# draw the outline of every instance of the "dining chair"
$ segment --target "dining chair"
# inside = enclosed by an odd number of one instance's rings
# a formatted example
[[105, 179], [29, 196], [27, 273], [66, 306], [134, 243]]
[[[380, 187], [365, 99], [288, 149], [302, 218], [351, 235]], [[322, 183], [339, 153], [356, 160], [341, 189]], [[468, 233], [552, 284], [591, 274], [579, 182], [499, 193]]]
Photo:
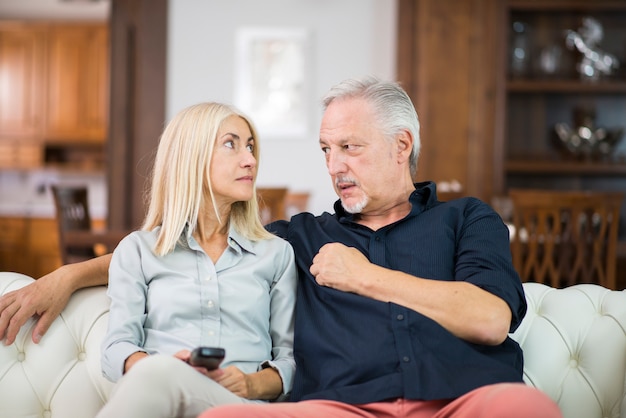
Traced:
[[277, 220], [286, 219], [286, 200], [288, 189], [280, 187], [278, 188], [257, 188], [257, 194], [259, 205], [261, 220], [264, 225]]
[[620, 210], [625, 193], [615, 192], [566, 191], [521, 189], [513, 189], [508, 192], [512, 202], [513, 228], [511, 247], [514, 266], [523, 281], [535, 281], [555, 287], [564, 287], [579, 283], [596, 283], [611, 289], [616, 288], [616, 255]]
[[308, 203], [310, 196], [310, 194], [306, 192], [288, 192], [285, 198], [285, 205], [286, 219], [289, 219], [293, 216], [300, 213], [308, 211]]
[[92, 244], [80, 245], [70, 244], [66, 242], [66, 236], [69, 231], [87, 231], [91, 230], [92, 226], [88, 202], [88, 190], [86, 186], [71, 186], [51, 185], [55, 206], [59, 240], [59, 247], [61, 258], [63, 264], [74, 263], [95, 257], [96, 253]]

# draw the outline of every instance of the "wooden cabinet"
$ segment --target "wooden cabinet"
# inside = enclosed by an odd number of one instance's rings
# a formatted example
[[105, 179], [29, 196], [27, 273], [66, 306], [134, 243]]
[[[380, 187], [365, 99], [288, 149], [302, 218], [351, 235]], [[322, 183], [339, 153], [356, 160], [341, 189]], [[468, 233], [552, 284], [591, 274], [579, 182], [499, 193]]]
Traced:
[[[622, 140], [611, 154], [597, 158], [573, 157], [554, 141], [554, 126], [560, 122], [573, 124], [573, 112], [578, 105], [595, 108], [597, 127], [626, 130], [626, 1], [622, 0], [399, 0], [398, 21], [398, 79], [413, 98], [422, 126], [422, 150], [418, 170], [418, 179], [440, 182], [456, 179], [462, 184], [464, 193], [490, 201], [493, 196], [505, 194], [509, 187], [529, 187], [626, 189], [626, 139]], [[604, 38], [599, 47], [617, 56], [622, 66], [611, 75], [594, 82], [582, 79], [575, 69], [581, 55], [566, 48], [565, 30], [578, 30], [585, 16], [595, 17], [603, 26]], [[513, 73], [510, 63], [513, 52], [518, 45], [513, 32], [513, 22], [523, 22], [527, 36], [521, 43], [527, 49], [525, 67]]]
[[58, 233], [56, 220], [47, 218], [28, 218], [23, 221], [27, 223], [27, 240], [24, 254], [25, 258], [29, 260], [28, 264], [24, 269], [24, 273], [34, 278], [38, 278], [56, 269], [61, 266], [61, 258], [58, 243]]
[[40, 218], [8, 217], [0, 217], [0, 271], [13, 271], [25, 274], [37, 278], [57, 268], [61, 265], [58, 247], [58, 235], [54, 219]]
[[[504, 105], [497, 116], [503, 120], [498, 140], [503, 142], [502, 150], [504, 189], [511, 187], [594, 188], [626, 188], [623, 178], [626, 174], [626, 141], [622, 140], [610, 151], [603, 152], [594, 131], [604, 130], [608, 135], [615, 135], [618, 130], [626, 131], [626, 1], [510, 1], [504, 11], [506, 42], [504, 43], [502, 72], [506, 74], [502, 90]], [[611, 73], [597, 78], [582, 75], [578, 69], [583, 61], [583, 55], [574, 48], [569, 48], [566, 42], [567, 31], [583, 32], [585, 18], [591, 18], [601, 25], [603, 38], [596, 48], [617, 58], [622, 66], [612, 69]], [[582, 114], [587, 114], [589, 122], [580, 124]], [[578, 135], [579, 128], [587, 128], [584, 134], [593, 136]], [[560, 137], [557, 133], [557, 126], [563, 127]], [[563, 138], [571, 139], [564, 143]], [[603, 145], [609, 146], [606, 139]]]
[[105, 24], [93, 23], [86, 24], [70, 23], [21, 23], [4, 21], [0, 26], [0, 168], [28, 168], [40, 166], [44, 163], [46, 147], [54, 146], [57, 161], [59, 146], [99, 146], [99, 157], [103, 152], [102, 147], [107, 137], [109, 92], [109, 60], [108, 29]]
[[[13, 271], [25, 274], [34, 278], [38, 278], [60, 267], [62, 263], [59, 248], [59, 242], [57, 224], [55, 218], [4, 217], [0, 217], [0, 271]], [[94, 219], [92, 228], [103, 229], [107, 223], [102, 219]], [[96, 249], [97, 256], [103, 254], [106, 249], [99, 245]]]
[[0, 135], [1, 139], [14, 138], [32, 138], [41, 136], [44, 118], [43, 112], [44, 82], [44, 64], [45, 32], [40, 26], [28, 27], [18, 24], [0, 24], [0, 61], [1, 65], [0, 78]]
[[28, 269], [27, 265], [29, 260], [24, 256], [25, 252], [27, 237], [27, 220], [23, 218], [0, 217], [0, 271], [5, 271], [24, 272]]
[[42, 157], [42, 138], [44, 122], [45, 74], [45, 30], [39, 26], [26, 26], [15, 23], [0, 23], [0, 167], [32, 167], [40, 164]]
[[[626, 2], [617, 0], [587, 1], [509, 0], [503, 10], [502, 49], [500, 64], [501, 82], [499, 90], [502, 102], [496, 117], [500, 122], [496, 138], [499, 153], [495, 157], [502, 162], [502, 182], [495, 187], [502, 193], [513, 187], [564, 190], [626, 191], [626, 103]], [[592, 61], [584, 61], [582, 53], [566, 41], [568, 34], [572, 40], [585, 31], [597, 30], [599, 24], [602, 31], [602, 40], [592, 47], [600, 57], [604, 52], [621, 63], [606, 74], [589, 67]], [[620, 222], [620, 241], [626, 241], [626, 200], [622, 206]], [[620, 137], [620, 141], [611, 147], [603, 135]]]
[[398, 0], [398, 79], [411, 97], [417, 110], [421, 125], [422, 150], [420, 155], [416, 180], [431, 180], [439, 183], [457, 181], [462, 187], [461, 194], [476, 196], [488, 201], [493, 193], [493, 177], [497, 175], [497, 167], [494, 163], [494, 146], [497, 68], [493, 65], [498, 44], [496, 28], [499, 0]]
[[108, 107], [108, 32], [105, 25], [66, 25], [62, 26], [51, 26], [47, 38], [47, 61], [48, 65], [45, 142], [51, 143], [71, 141], [92, 142], [104, 142], [107, 134]]

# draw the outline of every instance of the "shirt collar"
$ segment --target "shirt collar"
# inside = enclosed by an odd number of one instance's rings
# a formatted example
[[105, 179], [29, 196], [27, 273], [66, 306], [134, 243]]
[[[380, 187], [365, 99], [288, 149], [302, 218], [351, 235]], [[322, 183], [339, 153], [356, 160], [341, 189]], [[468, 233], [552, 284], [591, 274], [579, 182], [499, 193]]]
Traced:
[[[236, 251], [238, 253], [245, 251], [249, 253], [255, 254], [254, 247], [254, 243], [250, 240], [239, 233], [232, 224], [229, 226], [228, 237], [227, 239], [229, 247]], [[190, 248], [195, 249], [199, 249], [199, 245], [193, 237], [188, 223], [187, 223], [181, 235], [181, 240]]]

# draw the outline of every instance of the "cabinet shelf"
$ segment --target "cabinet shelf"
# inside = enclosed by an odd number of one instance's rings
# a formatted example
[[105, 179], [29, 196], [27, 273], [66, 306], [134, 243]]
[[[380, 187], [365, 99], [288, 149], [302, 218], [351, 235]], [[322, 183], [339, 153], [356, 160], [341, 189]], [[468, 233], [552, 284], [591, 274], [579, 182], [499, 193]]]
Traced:
[[613, 94], [626, 93], [626, 81], [602, 81], [594, 83], [586, 83], [576, 80], [509, 80], [506, 87], [509, 93], [552, 93], [575, 94]]
[[505, 171], [509, 174], [542, 174], [565, 175], [605, 176], [617, 176], [626, 175], [626, 161], [615, 162], [611, 161], [572, 161], [558, 160], [536, 159], [513, 159], [505, 162]]
[[551, 11], [556, 12], [584, 12], [588, 13], [598, 11], [626, 11], [626, 4], [618, 0], [597, 0], [593, 1], [587, 0], [555, 0], [547, 2], [542, 0], [509, 0], [509, 7], [517, 11], [523, 11], [536, 12], [543, 11], [547, 12]]

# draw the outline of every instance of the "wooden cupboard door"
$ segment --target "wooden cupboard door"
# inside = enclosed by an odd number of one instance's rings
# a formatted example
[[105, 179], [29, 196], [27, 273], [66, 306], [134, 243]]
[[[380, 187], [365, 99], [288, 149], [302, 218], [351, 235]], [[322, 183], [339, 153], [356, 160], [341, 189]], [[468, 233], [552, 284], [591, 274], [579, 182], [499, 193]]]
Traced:
[[51, 28], [48, 39], [48, 86], [46, 132], [45, 136], [47, 142], [79, 141], [84, 142], [104, 142], [107, 135], [108, 107], [108, 31], [105, 25], [64, 25]]
[[0, 217], [0, 271], [8, 271], [19, 272], [25, 274], [29, 274], [28, 266], [30, 258], [27, 252], [27, 228], [28, 226], [26, 218], [18, 218]]
[[38, 137], [42, 134], [43, 120], [43, 107], [45, 98], [44, 79], [44, 51], [45, 35], [43, 27], [33, 26], [25, 27], [19, 24], [1, 24], [0, 29], [0, 139], [14, 141], [26, 137], [31, 138]]
[[28, 223], [27, 246], [26, 254], [30, 261], [24, 273], [34, 278], [38, 278], [56, 269], [62, 265], [59, 247], [58, 227], [55, 218], [29, 218], [25, 221]]
[[447, 183], [455, 186], [450, 190], [460, 195], [472, 195], [488, 201], [493, 193], [493, 178], [499, 173], [494, 164], [494, 132], [496, 100], [495, 93], [497, 77], [495, 52], [498, 39], [496, 31], [500, 0], [398, 0], [398, 79], [410, 95], [418, 113], [421, 125], [422, 148], [418, 166], [416, 181], [431, 180], [441, 185]]

